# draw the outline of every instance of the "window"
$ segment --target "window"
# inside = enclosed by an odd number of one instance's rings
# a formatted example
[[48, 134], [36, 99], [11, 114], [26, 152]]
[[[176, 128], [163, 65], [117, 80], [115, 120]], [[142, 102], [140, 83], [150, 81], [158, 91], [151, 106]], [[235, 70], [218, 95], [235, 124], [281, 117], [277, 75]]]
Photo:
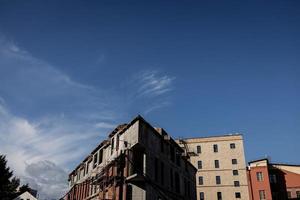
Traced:
[[288, 199], [292, 198], [291, 197], [291, 192], [289, 190], [287, 193]]
[[234, 176], [237, 176], [238, 174], [238, 170], [234, 170], [232, 171]]
[[175, 172], [175, 189], [177, 193], [180, 193], [180, 178], [178, 172]]
[[276, 174], [270, 174], [270, 183], [277, 183], [277, 179]]
[[300, 191], [296, 191], [296, 194], [297, 198], [300, 198]]
[[213, 150], [214, 152], [218, 152], [218, 145], [216, 144], [213, 145]]
[[259, 190], [259, 194], [260, 200], [262, 200], [266, 199], [265, 191], [263, 190]]
[[158, 178], [158, 160], [159, 159], [155, 158], [155, 171], [154, 169], [155, 173], [155, 179], [157, 182]]
[[164, 142], [163, 137], [160, 141], [160, 149], [163, 154], [164, 151]]
[[216, 183], [217, 185], [221, 184], [221, 177], [220, 176], [216, 176]]
[[114, 142], [115, 144], [114, 140], [114, 136], [111, 140], [111, 154], [113, 153], [114, 147]]
[[173, 161], [174, 163], [175, 159], [175, 150], [173, 146], [171, 144], [170, 147], [170, 157], [171, 161]]
[[199, 176], [198, 180], [199, 178], [198, 182], [199, 180], [199, 185], [203, 185], [203, 176]]
[[240, 185], [239, 181], [234, 181], [234, 185], [235, 187], [239, 187]]
[[217, 200], [222, 200], [222, 193], [221, 192], [217, 192]]
[[202, 161], [198, 161], [198, 169], [202, 169]]
[[86, 165], [85, 173], [88, 174], [89, 168], [89, 162], [87, 162]]
[[261, 182], [262, 180], [263, 182], [263, 173], [262, 172], [258, 172], [256, 173], [257, 181]]
[[215, 168], [219, 168], [219, 160], [218, 160], [213, 161], [215, 162]]
[[164, 185], [164, 164], [165, 163], [161, 162], [161, 184]]
[[116, 151], [120, 150], [119, 149], [119, 148], [120, 134], [119, 136], [119, 134], [115, 137], [117, 137], [116, 140]]
[[95, 168], [97, 164], [98, 157], [98, 153], [96, 153], [95, 155], [94, 153], [93, 162], [93, 168]]
[[239, 192], [235, 192], [235, 197], [237, 198], [241, 198], [241, 193]]
[[176, 152], [176, 162], [177, 166], [180, 166], [181, 161], [180, 163], [181, 159], [181, 153], [177, 151]]
[[237, 159], [232, 159], [232, 164], [237, 164]]
[[201, 146], [199, 144], [197, 147], [197, 153], [200, 154], [201, 152]]
[[174, 187], [174, 179], [173, 174], [173, 170], [171, 167], [170, 172], [170, 181], [171, 189], [175, 188]]
[[231, 143], [230, 145], [230, 149], [235, 149], [236, 145], [235, 147], [235, 143]]
[[204, 200], [204, 192], [200, 192], [200, 196], [199, 194], [200, 197], [200, 200]]
[[99, 163], [100, 165], [103, 161], [103, 150], [102, 148], [99, 152]]

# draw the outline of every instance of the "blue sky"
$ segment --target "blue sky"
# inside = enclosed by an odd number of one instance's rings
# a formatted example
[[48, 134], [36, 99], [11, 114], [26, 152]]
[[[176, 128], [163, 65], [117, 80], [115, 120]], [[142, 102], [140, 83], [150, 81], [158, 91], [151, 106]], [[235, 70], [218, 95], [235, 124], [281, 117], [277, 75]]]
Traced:
[[[300, 1], [125, 1], [8, 1], [2, 0], [0, 6], [0, 151], [7, 154], [10, 163], [19, 175], [37, 187], [46, 198], [59, 196], [65, 186], [63, 177], [117, 124], [127, 122], [139, 113], [155, 126], [163, 127], [174, 137], [191, 137], [217, 135], [237, 132], [244, 133], [247, 161], [269, 155], [274, 162], [299, 163], [300, 117], [300, 22]], [[45, 166], [50, 170], [49, 174], [43, 174]]]

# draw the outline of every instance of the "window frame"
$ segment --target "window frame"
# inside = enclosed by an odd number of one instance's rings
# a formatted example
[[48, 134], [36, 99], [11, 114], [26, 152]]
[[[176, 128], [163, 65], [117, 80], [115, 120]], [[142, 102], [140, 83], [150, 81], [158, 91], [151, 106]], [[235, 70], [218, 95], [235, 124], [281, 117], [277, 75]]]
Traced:
[[[233, 177], [234, 176], [238, 176], [239, 175], [239, 171], [237, 170], [232, 170]], [[235, 172], [236, 172], [236, 173], [235, 174]]]
[[219, 160], [214, 160], [215, 169], [216, 168], [220, 168], [220, 165]]
[[260, 172], [256, 172], [256, 179], [259, 183], [260, 182], [264, 181], [264, 177], [263, 172], [259, 171]]
[[199, 195], [199, 199], [201, 200], [205, 200], [205, 196], [204, 192], [200, 192]]
[[266, 198], [265, 190], [259, 190], [259, 199], [261, 200], [265, 200]]
[[240, 187], [240, 182], [238, 181], [234, 181], [234, 187]]
[[230, 143], [230, 149], [236, 149], [236, 144], [234, 143]]
[[197, 162], [197, 166], [198, 168], [196, 169], [202, 169], [203, 167], [203, 165], [202, 160], [198, 160]]
[[238, 163], [237, 159], [232, 159], [232, 163], [233, 165], [237, 165]]
[[221, 176], [216, 176], [216, 185], [221, 185]]
[[215, 153], [219, 152], [218, 149], [218, 145], [217, 144], [213, 144], [213, 152]]
[[196, 150], [197, 154], [201, 154], [202, 152], [201, 145], [197, 145]]
[[204, 185], [204, 180], [203, 176], [199, 176], [198, 179], [198, 185]]
[[239, 192], [235, 192], [235, 198], [237, 199], [241, 199], [241, 193]]

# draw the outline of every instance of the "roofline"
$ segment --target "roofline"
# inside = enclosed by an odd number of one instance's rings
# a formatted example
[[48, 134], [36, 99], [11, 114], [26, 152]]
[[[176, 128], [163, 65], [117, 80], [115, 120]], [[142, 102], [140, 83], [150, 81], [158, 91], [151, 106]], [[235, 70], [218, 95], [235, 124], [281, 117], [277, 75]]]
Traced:
[[[137, 121], [141, 120], [143, 122], [155, 132], [159, 137], [163, 137], [155, 128], [140, 115], [137, 115], [134, 119], [125, 126], [119, 133], [120, 134], [122, 134]], [[106, 139], [102, 141], [101, 142], [97, 147], [93, 149], [89, 155], [78, 164], [72, 172], [68, 174], [69, 176], [72, 174], [82, 166], [83, 162], [84, 162], [89, 159], [92, 155], [94, 153], [103, 146], [105, 146], [105, 145], [108, 140]], [[183, 152], [183, 150], [175, 140], [171, 137], [170, 136], [170, 141], [176, 146], [177, 146], [179, 150]], [[117, 129], [115, 128], [109, 135], [115, 131]], [[166, 133], [169, 135], [167, 132]], [[193, 166], [192, 163], [191, 165]]]
[[221, 137], [225, 137], [238, 136], [242, 136], [243, 138], [243, 134], [241, 133], [228, 133], [230, 134], [216, 135], [210, 136], [200, 137], [202, 136], [198, 137], [191, 137], [179, 138], [175, 140], [182, 140], [197, 139], [203, 139], [210, 138]]
[[261, 159], [253, 160], [248, 162], [249, 165], [252, 163], [261, 161], [266, 160], [269, 165], [269, 161], [268, 158], [263, 158]]
[[289, 166], [300, 167], [300, 164], [294, 164], [280, 163], [268, 163], [271, 165], [276, 165]]
[[[68, 174], [69, 176], [71, 175], [82, 166], [83, 162], [87, 161], [92, 155], [93, 154], [99, 149], [103, 146], [107, 145], [107, 141], [108, 142], [111, 135], [111, 134], [115, 132], [118, 126], [115, 126], [117, 127], [112, 130], [114, 131], [111, 131], [108, 135], [108, 137], [100, 142], [88, 155], [88, 156], [85, 157], [74, 169], [75, 170], [73, 170]], [[137, 117], [136, 117], [121, 130], [120, 133], [121, 135], [124, 132], [132, 125], [138, 120], [141, 119], [146, 122], [139, 114]]]

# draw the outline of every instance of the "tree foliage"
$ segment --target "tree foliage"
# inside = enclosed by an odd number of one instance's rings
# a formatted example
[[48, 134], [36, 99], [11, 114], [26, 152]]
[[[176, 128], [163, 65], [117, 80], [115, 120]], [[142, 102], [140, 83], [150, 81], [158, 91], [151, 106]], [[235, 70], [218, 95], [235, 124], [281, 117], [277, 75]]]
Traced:
[[6, 156], [2, 155], [0, 155], [0, 199], [3, 200], [10, 200], [16, 197], [18, 193], [17, 192], [17, 188], [18, 188], [20, 184], [20, 180], [17, 178], [13, 176], [13, 172], [7, 165], [7, 163]]

